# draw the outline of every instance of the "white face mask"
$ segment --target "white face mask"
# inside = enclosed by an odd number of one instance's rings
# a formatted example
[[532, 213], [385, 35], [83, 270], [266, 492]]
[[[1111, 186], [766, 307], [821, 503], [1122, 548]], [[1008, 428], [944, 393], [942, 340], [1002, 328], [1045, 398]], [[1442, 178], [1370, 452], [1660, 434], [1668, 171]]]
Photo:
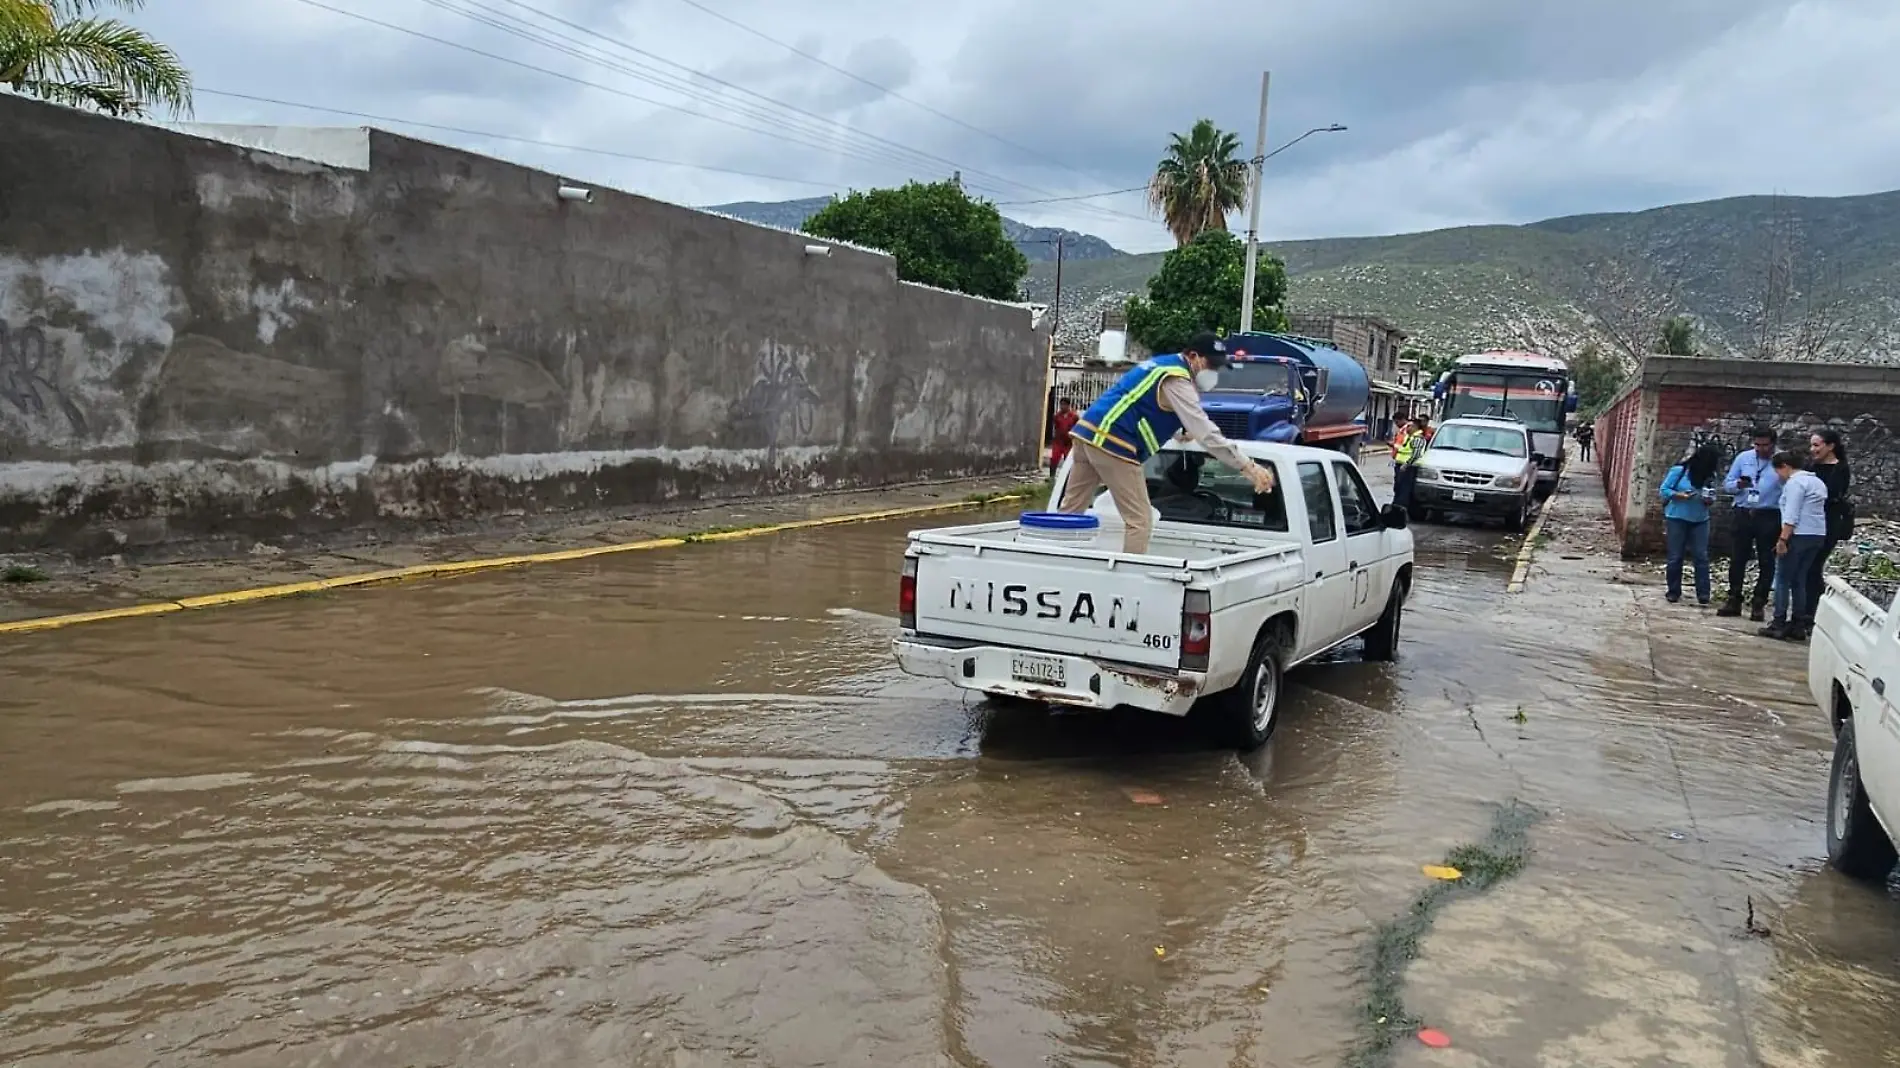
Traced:
[[1203, 369], [1195, 374], [1194, 381], [1199, 391], [1204, 392], [1213, 390], [1217, 385], [1219, 378], [1219, 373], [1212, 369]]

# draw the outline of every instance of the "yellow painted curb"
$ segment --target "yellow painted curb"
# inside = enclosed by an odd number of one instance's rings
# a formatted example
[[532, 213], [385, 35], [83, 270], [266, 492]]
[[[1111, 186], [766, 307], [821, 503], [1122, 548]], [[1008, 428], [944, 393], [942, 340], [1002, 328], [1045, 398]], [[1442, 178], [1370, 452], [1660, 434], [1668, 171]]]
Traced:
[[640, 541], [527, 554], [384, 569], [292, 583], [237, 590], [87, 612], [0, 622], [0, 634], [26, 633], [95, 622], [166, 614], [191, 609], [211, 608], [405, 580], [441, 577], [536, 564], [572, 561], [607, 555], [674, 547], [703, 542], [735, 540], [782, 532], [966, 510], [990, 504], [1030, 498], [1030, 493], [1012, 493], [976, 501], [967, 500], [792, 521], [745, 528], [649, 539]]
[[1526, 585], [1529, 567], [1535, 552], [1536, 542], [1560, 495], [1561, 485], [1540, 507], [1538, 518], [1526, 534], [1524, 542], [1516, 556], [1513, 574], [1507, 586], [1507, 593], [1514, 594], [1522, 592]]

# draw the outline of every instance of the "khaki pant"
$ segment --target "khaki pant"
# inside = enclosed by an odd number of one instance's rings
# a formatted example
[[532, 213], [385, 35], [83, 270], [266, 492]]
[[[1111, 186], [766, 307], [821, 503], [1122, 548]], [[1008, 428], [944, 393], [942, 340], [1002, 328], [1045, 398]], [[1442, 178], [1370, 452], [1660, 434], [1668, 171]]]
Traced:
[[1152, 533], [1152, 514], [1145, 476], [1141, 465], [1119, 459], [1086, 442], [1075, 441], [1071, 453], [1073, 463], [1059, 508], [1062, 513], [1085, 514], [1097, 493], [1106, 486], [1124, 523], [1123, 552], [1133, 554], [1147, 553]]

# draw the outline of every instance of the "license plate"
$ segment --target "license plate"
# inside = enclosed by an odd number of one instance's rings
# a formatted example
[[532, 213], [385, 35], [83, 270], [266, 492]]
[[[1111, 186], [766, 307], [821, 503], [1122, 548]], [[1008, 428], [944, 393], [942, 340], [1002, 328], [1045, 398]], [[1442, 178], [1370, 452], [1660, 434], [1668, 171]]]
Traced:
[[1451, 493], [1452, 500], [1458, 502], [1473, 502], [1475, 499], [1475, 495], [1472, 491], [1466, 490], [1453, 490]]
[[1012, 654], [1012, 677], [1018, 681], [1061, 687], [1066, 685], [1065, 662], [1059, 659], [1025, 654]]

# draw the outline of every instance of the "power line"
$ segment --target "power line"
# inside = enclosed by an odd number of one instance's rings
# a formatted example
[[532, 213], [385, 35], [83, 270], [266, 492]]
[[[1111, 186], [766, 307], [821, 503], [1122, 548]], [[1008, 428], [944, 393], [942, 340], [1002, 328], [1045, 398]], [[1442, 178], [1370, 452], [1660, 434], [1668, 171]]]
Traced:
[[[910, 147], [869, 132], [858, 130], [824, 116], [691, 67], [520, 0], [499, 0], [511, 6], [605, 42], [627, 52], [641, 56], [681, 71], [690, 79], [707, 81], [761, 101], [766, 106], [782, 109], [847, 135], [875, 142], [892, 150], [945, 166], [993, 184], [999, 183], [1037, 192], [1048, 192], [1006, 176], [974, 169], [950, 159]], [[578, 58], [627, 73], [643, 81], [676, 91], [698, 100], [713, 101], [702, 94], [701, 87], [688, 80], [682, 89], [680, 76], [657, 71], [650, 66], [636, 63], [646, 74], [629, 70], [618, 60], [601, 60], [592, 55], [578, 55], [570, 49], [551, 44], [538, 35], [548, 34], [582, 48], [595, 49], [591, 44], [500, 11], [477, 0], [420, 0], [420, 2], [459, 14], [472, 20], [535, 42]], [[498, 18], [525, 28], [526, 32], [456, 8], [455, 3], [491, 13]], [[743, 110], [722, 99], [720, 104], [763, 121], [784, 122], [781, 116]], [[1097, 213], [1147, 221], [1145, 217], [1133, 215], [1097, 205], [1084, 205]], [[1033, 150], [1004, 141], [1014, 147], [1036, 155]], [[971, 182], [972, 187], [983, 188], [985, 183]], [[891, 90], [866, 82], [886, 93]], [[733, 22], [751, 33], [751, 28]], [[667, 81], [655, 81], [656, 76]]]
[[[997, 202], [995, 207], [1018, 206], [1087, 200], [1102, 197], [1148, 191], [1149, 185], [1062, 197], [1052, 197], [1044, 199]], [[1332, 124], [1324, 127], [1313, 128], [1270, 151], [1245, 161], [1248, 165], [1259, 165], [1315, 134], [1321, 133], [1344, 132], [1349, 128], [1340, 124]]]
[[1102, 197], [1148, 191], [1148, 186], [1144, 185], [1116, 190], [1070, 196], [1052, 197], [1040, 199], [997, 202], [995, 206], [1019, 206], [1079, 201]]
[[[565, 26], [629, 52], [684, 72], [687, 78], [709, 82], [760, 101], [766, 106], [781, 109], [847, 135], [859, 137], [922, 159], [981, 177], [993, 178], [1007, 183], [1008, 179], [964, 167], [949, 159], [907, 146], [872, 133], [855, 129], [835, 120], [667, 58], [520, 0], [500, 0], [508, 5], [528, 12], [545, 20]], [[502, 13], [476, 0], [459, 0], [470, 7], [485, 10], [531, 27], [537, 32], [554, 33]], [[700, 87], [687, 80], [683, 93], [699, 93]], [[442, 0], [422, 0], [440, 6]], [[677, 76], [663, 75], [678, 82]]]
[[586, 153], [625, 160], [684, 168], [765, 180], [825, 188], [835, 188], [834, 182], [797, 178], [647, 156], [596, 147], [568, 144], [468, 128], [376, 114], [223, 90], [195, 87], [194, 92], [200, 94], [294, 108], [382, 123], [394, 124], [562, 150]]
[[540, 73], [575, 84], [596, 89], [636, 101], [702, 118], [751, 133], [755, 133], [826, 152], [845, 155], [886, 166], [891, 164], [840, 149], [800, 140], [781, 131], [757, 129], [721, 116], [704, 114], [678, 105], [652, 99], [648, 97], [503, 55], [497, 54], [331, 5], [318, 0], [298, 0], [300, 3], [492, 60]]
[[[782, 109], [821, 125], [788, 121], [788, 117], [753, 105], [712, 98], [690, 81], [650, 66], [599, 54], [601, 49], [587, 41], [549, 29], [474, 0], [419, 0], [424, 3], [550, 49], [618, 72], [700, 102], [722, 106], [737, 114], [784, 128], [802, 135], [822, 137], [857, 137], [873, 144], [855, 146], [861, 159], [875, 157], [908, 169], [923, 169], [939, 165], [949, 169], [960, 169], [955, 162], [848, 126], [711, 76], [703, 76], [692, 69], [515, 0], [505, 1], [546, 18], [575, 28], [615, 46], [757, 98], [770, 107]], [[471, 13], [459, 5], [493, 14], [493, 18]], [[1008, 179], [972, 172], [978, 176], [1008, 183]]]
[[958, 118], [900, 93], [894, 90], [767, 34], [747, 24], [709, 7], [697, 0], [680, 0], [684, 3], [710, 16], [806, 59], [944, 120], [998, 142], [1017, 151], [1042, 159], [1077, 174], [1082, 172], [1045, 154]]

